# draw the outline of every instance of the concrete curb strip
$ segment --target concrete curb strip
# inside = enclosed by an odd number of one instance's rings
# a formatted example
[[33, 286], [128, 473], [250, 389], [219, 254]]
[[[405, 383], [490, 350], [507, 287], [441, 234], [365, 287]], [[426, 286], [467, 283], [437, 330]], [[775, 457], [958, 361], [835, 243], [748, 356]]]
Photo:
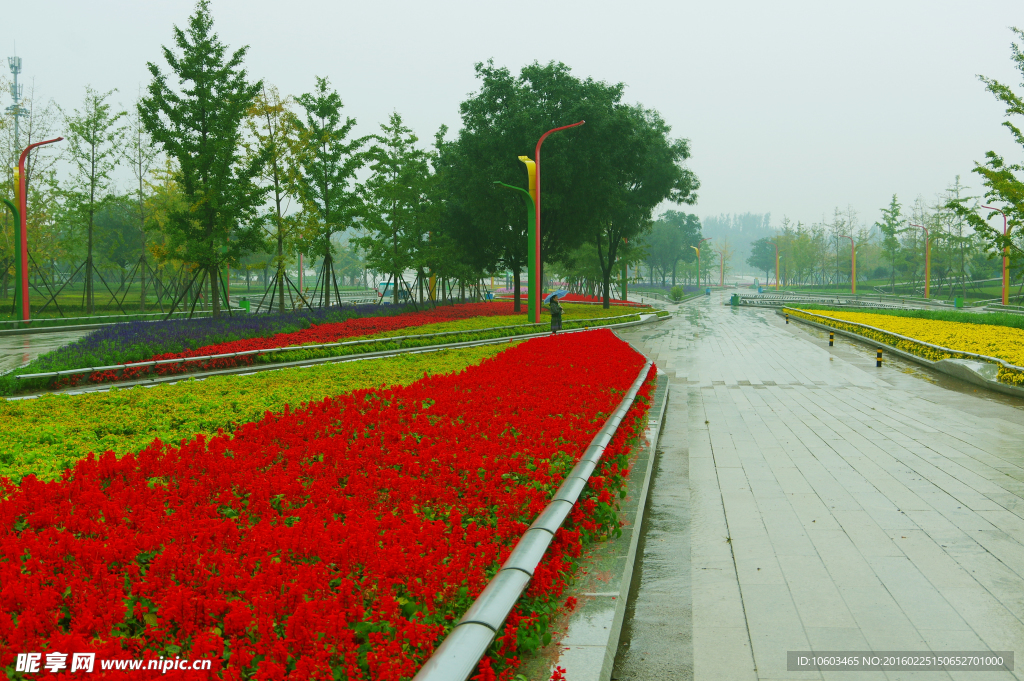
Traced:
[[[592, 440], [580, 461], [571, 471], [549, 504], [538, 516], [520, 540], [503, 566], [467, 611], [460, 621], [413, 678], [413, 681], [467, 681], [526, 587], [553, 536], [552, 530], [535, 526], [540, 521], [549, 526], [554, 517], [567, 515], [566, 509], [577, 500], [597, 462], [633, 403], [648, 374], [653, 362], [647, 359], [632, 385], [615, 410]], [[468, 627], [472, 627], [471, 632], [461, 632]]]
[[[792, 319], [814, 327], [836, 333], [874, 347], [881, 347], [893, 354], [950, 376], [1009, 395], [1024, 397], [1024, 388], [1011, 385], [995, 380], [999, 365], [1024, 372], [1024, 367], [1009, 364], [1003, 360], [964, 351], [946, 348], [870, 326], [836, 319], [835, 321], [858, 326], [946, 352], [979, 358], [980, 361], [952, 358], [935, 361], [927, 359], [888, 344], [868, 338], [862, 335], [793, 315]], [[785, 315], [784, 308], [775, 312], [779, 315]], [[827, 319], [834, 319], [821, 315], [813, 315]], [[801, 314], [812, 314], [801, 310]]]
[[[648, 429], [645, 435], [648, 445], [638, 458], [646, 460], [645, 474], [637, 494], [637, 508], [627, 517], [632, 530], [628, 549], [622, 563], [622, 570], [618, 580], [620, 591], [613, 594], [603, 594], [598, 597], [614, 599], [614, 609], [610, 624], [606, 628], [603, 621], [590, 621], [585, 635], [592, 643], [586, 646], [574, 645], [559, 658], [558, 665], [566, 669], [566, 678], [572, 681], [610, 681], [614, 666], [629, 598], [642, 524], [650, 489], [657, 449], [669, 395], [668, 375], [659, 369], [653, 405], [649, 413], [657, 415], [649, 418]], [[599, 665], [593, 659], [603, 647], [603, 659]], [[584, 659], [577, 655], [571, 655], [573, 651], [588, 654], [591, 659]], [[584, 636], [577, 633], [577, 639]]]

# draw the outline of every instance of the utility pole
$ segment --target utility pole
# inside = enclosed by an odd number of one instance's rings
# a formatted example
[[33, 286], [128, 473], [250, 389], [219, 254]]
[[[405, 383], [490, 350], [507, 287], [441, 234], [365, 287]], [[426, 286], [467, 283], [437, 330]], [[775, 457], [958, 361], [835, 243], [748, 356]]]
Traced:
[[20, 104], [23, 91], [23, 86], [18, 83], [18, 77], [22, 69], [22, 58], [15, 56], [8, 58], [9, 67], [13, 77], [13, 81], [10, 90], [13, 104], [5, 109], [13, 117], [14, 123], [14, 129], [15, 153], [21, 150], [20, 139], [20, 130], [19, 119], [28, 116], [28, 111]]

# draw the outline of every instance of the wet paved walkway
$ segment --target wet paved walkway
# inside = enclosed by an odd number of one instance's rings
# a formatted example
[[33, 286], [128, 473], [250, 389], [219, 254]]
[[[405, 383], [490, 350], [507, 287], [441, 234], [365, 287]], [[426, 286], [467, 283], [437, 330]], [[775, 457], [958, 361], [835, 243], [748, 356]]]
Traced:
[[0, 336], [0, 373], [22, 366], [40, 355], [68, 344], [86, 335], [92, 331], [63, 331], [29, 334], [16, 334]]
[[[876, 370], [871, 348], [845, 340], [828, 349], [825, 334], [800, 324], [785, 325], [771, 310], [729, 309], [717, 297], [680, 307], [674, 320], [623, 337], [646, 350], [673, 379], [635, 592], [613, 679], [877, 679], [1024, 678], [1024, 403], [892, 360]], [[1016, 672], [787, 672], [787, 650], [1016, 651]]]

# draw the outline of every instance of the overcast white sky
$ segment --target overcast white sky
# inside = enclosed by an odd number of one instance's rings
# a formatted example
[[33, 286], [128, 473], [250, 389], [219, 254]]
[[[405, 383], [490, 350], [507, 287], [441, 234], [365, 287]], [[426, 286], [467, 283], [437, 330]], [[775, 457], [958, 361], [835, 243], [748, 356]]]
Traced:
[[[696, 214], [771, 212], [773, 217], [815, 221], [835, 207], [851, 205], [870, 223], [894, 191], [906, 205], [920, 194], [930, 200], [959, 174], [968, 185], [978, 186], [970, 168], [989, 148], [1020, 158], [1001, 122], [1003, 111], [975, 76], [980, 73], [1019, 87], [1021, 79], [1010, 63], [1011, 26], [1024, 27], [1024, 2], [1013, 0], [712, 1], [519, 1], [500, 3], [437, 1], [212, 0], [218, 34], [231, 48], [249, 44], [248, 71], [292, 95], [310, 90], [314, 75], [329, 76], [365, 135], [397, 109], [426, 143], [441, 123], [459, 128], [458, 104], [476, 88], [472, 64], [490, 58], [514, 71], [532, 61], [565, 61], [578, 76], [628, 84], [627, 98], [660, 111], [678, 136], [692, 140], [691, 166], [702, 180]], [[26, 91], [34, 78], [37, 97], [76, 107], [87, 83], [102, 90], [117, 88], [125, 105], [148, 80], [146, 61], [162, 63], [160, 45], [171, 45], [171, 24], [184, 25], [195, 4], [189, 0], [31, 1], [6, 5], [0, 35], [5, 56], [16, 50], [23, 57]], [[8, 93], [0, 93], [0, 107], [10, 104]]]

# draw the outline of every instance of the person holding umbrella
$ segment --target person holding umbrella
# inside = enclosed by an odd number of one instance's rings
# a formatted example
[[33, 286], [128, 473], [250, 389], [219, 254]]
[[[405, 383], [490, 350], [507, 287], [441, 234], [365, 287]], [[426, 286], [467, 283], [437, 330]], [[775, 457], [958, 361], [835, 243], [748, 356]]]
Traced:
[[566, 295], [567, 291], [557, 291], [548, 295], [544, 301], [550, 303], [551, 321], [551, 331], [553, 335], [562, 328], [562, 309], [558, 302], [558, 297]]

